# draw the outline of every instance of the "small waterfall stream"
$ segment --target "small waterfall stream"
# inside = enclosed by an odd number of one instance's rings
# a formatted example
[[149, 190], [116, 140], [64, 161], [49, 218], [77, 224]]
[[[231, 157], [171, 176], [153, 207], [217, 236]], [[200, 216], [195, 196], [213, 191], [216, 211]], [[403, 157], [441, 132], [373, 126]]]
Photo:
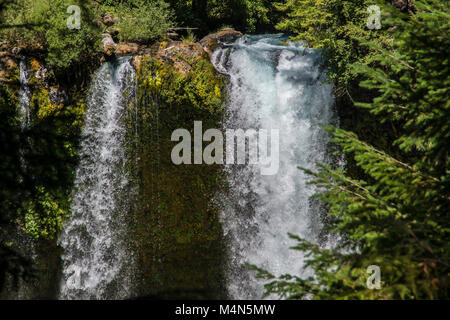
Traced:
[[263, 35], [258, 36], [244, 36], [230, 46], [215, 50], [212, 60], [218, 71], [229, 76], [226, 128], [239, 129], [278, 129], [280, 136], [280, 167], [278, 173], [272, 176], [262, 176], [258, 166], [226, 166], [231, 193], [225, 197], [222, 218], [224, 231], [229, 243], [228, 289], [231, 299], [260, 299], [263, 292], [263, 282], [257, 280], [246, 270], [245, 263], [249, 263], [265, 269], [276, 275], [287, 273], [298, 275], [302, 272], [303, 257], [300, 253], [289, 249], [295, 243], [288, 238], [288, 232], [316, 242], [320, 231], [319, 209], [308, 199], [316, 192], [315, 187], [307, 184], [308, 178], [298, 167], [313, 169], [316, 163], [326, 161], [327, 136], [319, 125], [333, 122], [332, 106], [334, 102], [331, 85], [320, 83], [324, 76], [319, 69], [320, 54], [293, 42], [286, 46], [281, 44], [288, 39], [281, 35]]
[[125, 140], [126, 130], [124, 119], [127, 104], [134, 101], [136, 78], [134, 69], [127, 58], [119, 58], [115, 61], [106, 63], [96, 72], [91, 87], [91, 92], [88, 98], [86, 118], [81, 140], [80, 162], [76, 172], [75, 189], [71, 217], [60, 238], [59, 242], [64, 249], [63, 260], [63, 275], [60, 298], [65, 299], [119, 299], [128, 297], [130, 293], [130, 278], [126, 271], [130, 266], [132, 258], [128, 252], [121, 236], [124, 232], [125, 219], [121, 201], [126, 201], [128, 180], [125, 168], [126, 160]]
[[18, 104], [18, 110], [22, 129], [25, 128], [30, 122], [31, 113], [30, 110], [30, 100], [31, 94], [30, 89], [28, 84], [29, 82], [29, 75], [27, 67], [25, 58], [22, 58], [19, 63], [20, 87], [18, 97], [19, 97]]

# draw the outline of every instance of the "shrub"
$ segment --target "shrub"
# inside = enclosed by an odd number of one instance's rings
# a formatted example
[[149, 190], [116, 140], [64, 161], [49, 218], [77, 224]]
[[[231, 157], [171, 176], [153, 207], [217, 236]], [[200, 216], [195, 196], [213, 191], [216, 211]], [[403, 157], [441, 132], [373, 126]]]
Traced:
[[[76, 63], [80, 61], [89, 61], [99, 52], [100, 34], [97, 29], [92, 23], [93, 17], [93, 12], [90, 6], [86, 4], [86, 1], [60, 0], [38, 0], [34, 1], [16, 0], [7, 6], [3, 14], [4, 24], [11, 26], [4, 30], [2, 35], [14, 45], [18, 44], [26, 47], [43, 51], [46, 56], [46, 60], [47, 66], [52, 67], [58, 70], [68, 69]], [[67, 26], [67, 19], [71, 16], [67, 12], [67, 8], [72, 5], [78, 5], [81, 9], [81, 29], [69, 29]]]
[[168, 4], [161, 0], [150, 2], [142, 0], [139, 0], [132, 3], [120, 3], [114, 6], [104, 6], [103, 9], [120, 18], [116, 26], [120, 30], [119, 37], [121, 41], [151, 42], [164, 36], [168, 31], [174, 25], [172, 21], [172, 14]]

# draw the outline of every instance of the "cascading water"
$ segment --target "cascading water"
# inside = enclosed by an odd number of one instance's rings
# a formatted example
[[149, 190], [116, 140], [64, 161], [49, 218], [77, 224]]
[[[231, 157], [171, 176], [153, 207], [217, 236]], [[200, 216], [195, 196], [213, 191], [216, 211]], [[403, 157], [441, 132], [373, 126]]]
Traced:
[[[30, 105], [30, 100], [31, 92], [29, 86], [29, 74], [27, 69], [26, 60], [25, 58], [22, 58], [19, 63], [20, 88], [18, 95], [18, 112], [21, 129], [25, 130], [30, 123], [31, 118]], [[24, 171], [26, 170], [26, 165], [23, 154], [23, 147], [21, 147], [20, 152], [20, 162], [21, 166]], [[27, 139], [27, 143], [29, 142]]]
[[21, 125], [23, 129], [29, 124], [31, 115], [30, 110], [30, 94], [31, 96], [29, 85], [28, 86], [29, 80], [29, 74], [27, 68], [25, 59], [21, 59], [19, 63], [20, 85], [18, 105], [18, 109]]
[[287, 38], [282, 35], [264, 35], [260, 36], [244, 36], [229, 46], [215, 50], [212, 60], [218, 71], [229, 76], [226, 129], [278, 129], [280, 137], [280, 165], [278, 173], [272, 176], [261, 176], [259, 166], [226, 166], [231, 191], [224, 200], [224, 209], [222, 215], [224, 232], [229, 241], [228, 291], [231, 298], [240, 299], [260, 299], [263, 293], [263, 283], [246, 270], [245, 263], [253, 264], [277, 275], [288, 273], [298, 275], [302, 273], [303, 255], [288, 248], [296, 243], [289, 239], [288, 232], [316, 242], [321, 228], [317, 205], [313, 205], [309, 199], [315, 192], [315, 187], [307, 184], [309, 179], [298, 167], [314, 169], [315, 163], [326, 161], [327, 135], [319, 125], [333, 122], [332, 106], [334, 102], [331, 85], [321, 83], [324, 76], [319, 68], [320, 54], [297, 44], [281, 45]]
[[105, 63], [95, 74], [88, 99], [85, 123], [81, 139], [80, 163], [77, 169], [71, 219], [60, 237], [60, 243], [64, 249], [63, 260], [63, 276], [60, 297], [64, 299], [117, 299], [129, 297], [130, 279], [127, 273], [132, 257], [127, 253], [126, 246], [120, 235], [123, 234], [125, 222], [124, 210], [121, 206], [121, 201], [126, 201], [128, 180], [125, 167], [126, 161], [125, 141], [126, 127], [124, 120], [128, 103], [132, 103], [135, 94], [136, 76], [128, 58], [120, 58], [115, 61]]

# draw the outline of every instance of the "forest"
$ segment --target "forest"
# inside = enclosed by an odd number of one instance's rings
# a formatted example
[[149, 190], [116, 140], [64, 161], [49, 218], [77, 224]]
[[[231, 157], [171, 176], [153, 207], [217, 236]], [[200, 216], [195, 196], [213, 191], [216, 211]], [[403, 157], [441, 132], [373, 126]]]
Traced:
[[[450, 137], [450, 7], [448, 1], [436, 0], [85, 0], [0, 0], [0, 299], [123, 299], [141, 297], [201, 299], [440, 300], [450, 299], [450, 178], [449, 159]], [[204, 128], [280, 128], [280, 172], [276, 178], [255, 178], [259, 170], [219, 165], [175, 165], [170, 162], [172, 131], [182, 127], [193, 133], [194, 121], [202, 121]], [[381, 270], [381, 279], [373, 278], [369, 270]], [[287, 261], [299, 261], [292, 269]], [[375, 289], [368, 284], [375, 279]]]

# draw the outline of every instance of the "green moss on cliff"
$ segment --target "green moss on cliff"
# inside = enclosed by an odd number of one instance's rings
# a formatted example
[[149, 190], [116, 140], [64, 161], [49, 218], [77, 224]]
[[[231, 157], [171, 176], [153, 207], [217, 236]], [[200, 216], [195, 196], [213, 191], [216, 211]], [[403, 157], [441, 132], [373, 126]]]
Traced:
[[21, 146], [25, 164], [31, 177], [29, 183], [31, 190], [31, 198], [23, 200], [17, 219], [19, 225], [27, 234], [36, 239], [42, 238], [52, 240], [60, 232], [64, 219], [69, 216], [71, 199], [71, 191], [76, 160], [76, 153], [79, 133], [82, 125], [84, 109], [84, 93], [73, 94], [69, 104], [51, 102], [51, 90], [58, 91], [57, 87], [49, 87], [49, 79], [45, 77], [41, 64], [35, 59], [30, 59], [28, 65], [30, 72], [28, 85], [31, 91], [30, 102], [30, 122], [24, 130], [18, 130], [25, 140]]

